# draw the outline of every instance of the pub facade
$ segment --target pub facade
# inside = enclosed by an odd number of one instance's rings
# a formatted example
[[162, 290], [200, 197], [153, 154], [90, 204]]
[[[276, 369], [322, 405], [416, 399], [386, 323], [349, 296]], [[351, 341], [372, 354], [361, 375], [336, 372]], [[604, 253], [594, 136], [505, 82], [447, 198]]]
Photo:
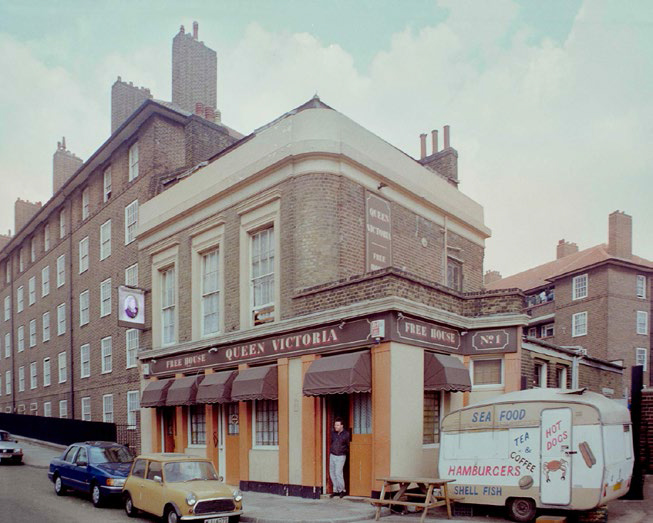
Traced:
[[170, 188], [141, 207], [138, 239], [147, 317], [139, 359], [141, 372], [141, 425], [143, 450], [196, 453], [211, 458], [226, 481], [246, 489], [309, 497], [330, 492], [328, 440], [334, 417], [342, 417], [353, 438], [345, 471], [348, 494], [367, 496], [381, 488], [376, 478], [392, 474], [435, 475], [439, 445], [439, 421], [445, 413], [474, 401], [521, 387], [523, 295], [515, 291], [482, 292], [484, 242], [490, 232], [484, 224], [482, 207], [460, 192], [450, 173], [458, 153], [450, 146], [429, 156], [429, 162], [418, 162], [315, 98], [249, 135], [185, 179], [169, 179]]

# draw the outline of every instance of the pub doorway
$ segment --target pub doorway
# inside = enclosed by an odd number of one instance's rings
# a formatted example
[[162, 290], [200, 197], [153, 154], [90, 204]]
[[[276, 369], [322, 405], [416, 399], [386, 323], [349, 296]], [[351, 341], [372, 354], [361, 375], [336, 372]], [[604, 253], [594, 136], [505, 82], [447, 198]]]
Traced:
[[162, 410], [162, 452], [175, 452], [175, 427], [176, 411], [175, 407], [164, 407]]
[[[349, 420], [350, 409], [349, 404], [349, 395], [345, 394], [333, 394], [325, 397], [326, 409], [326, 419], [324, 444], [326, 465], [325, 468], [327, 483], [327, 493], [334, 493], [333, 485], [330, 478], [330, 443], [331, 435], [334, 429], [334, 423], [336, 418], [342, 418], [345, 429], [352, 432]], [[345, 481], [345, 491], [349, 493], [350, 482], [349, 477], [350, 460], [349, 456], [344, 466], [343, 474]]]

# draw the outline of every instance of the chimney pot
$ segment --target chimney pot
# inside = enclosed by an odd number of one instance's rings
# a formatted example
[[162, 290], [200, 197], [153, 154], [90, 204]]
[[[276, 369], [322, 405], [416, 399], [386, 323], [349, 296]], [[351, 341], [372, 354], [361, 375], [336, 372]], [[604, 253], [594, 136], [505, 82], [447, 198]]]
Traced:
[[427, 134], [424, 133], [420, 134], [420, 159], [424, 159], [427, 156], [426, 151], [426, 135]]
[[210, 107], [211, 106], [206, 106], [205, 109], [205, 119], [206, 119], [212, 122], [215, 122], [215, 113], [214, 108]]
[[576, 243], [568, 242], [564, 239], [560, 239], [558, 243], [556, 250], [556, 259], [560, 259], [569, 255], [575, 253], [579, 251], [578, 247]]
[[205, 112], [204, 105], [200, 102], [196, 102], [195, 107], [195, 114], [196, 114], [203, 117], [205, 116]]
[[448, 149], [450, 146], [450, 126], [445, 124], [444, 129], [444, 149]]
[[197, 40], [198, 38], [198, 23], [199, 22], [195, 21], [193, 23], [193, 36], [194, 40]]
[[432, 154], [434, 154], [438, 152], [438, 131], [433, 129], [431, 133], [432, 137]]

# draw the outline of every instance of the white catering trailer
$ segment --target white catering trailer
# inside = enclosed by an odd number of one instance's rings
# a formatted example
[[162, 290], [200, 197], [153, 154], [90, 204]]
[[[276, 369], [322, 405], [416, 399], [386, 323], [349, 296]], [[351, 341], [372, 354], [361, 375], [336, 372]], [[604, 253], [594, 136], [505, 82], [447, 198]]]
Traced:
[[532, 389], [503, 394], [453, 412], [443, 418], [441, 425], [441, 439], [439, 457], [439, 477], [455, 480], [450, 489], [453, 495], [464, 497], [464, 503], [495, 505], [506, 505], [511, 518], [517, 521], [530, 521], [535, 517], [536, 507], [572, 510], [588, 510], [628, 493], [633, 469], [633, 446], [630, 413], [626, 407], [599, 394], [584, 390], [546, 389]]

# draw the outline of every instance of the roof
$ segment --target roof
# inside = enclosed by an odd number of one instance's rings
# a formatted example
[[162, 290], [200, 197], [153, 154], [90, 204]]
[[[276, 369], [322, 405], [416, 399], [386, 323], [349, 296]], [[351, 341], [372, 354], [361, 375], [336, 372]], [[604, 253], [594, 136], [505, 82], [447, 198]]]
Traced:
[[147, 454], [138, 455], [136, 459], [146, 459], [156, 461], [176, 462], [185, 461], [210, 461], [208, 458], [200, 456], [181, 453], [151, 453]]
[[487, 290], [495, 290], [513, 288], [518, 288], [526, 291], [545, 286], [558, 277], [571, 273], [608, 261], [617, 261], [641, 266], [653, 270], [653, 262], [634, 255], [629, 258], [619, 258], [608, 253], [607, 244], [600, 244], [595, 246], [563, 257], [491, 283], [486, 286]]

